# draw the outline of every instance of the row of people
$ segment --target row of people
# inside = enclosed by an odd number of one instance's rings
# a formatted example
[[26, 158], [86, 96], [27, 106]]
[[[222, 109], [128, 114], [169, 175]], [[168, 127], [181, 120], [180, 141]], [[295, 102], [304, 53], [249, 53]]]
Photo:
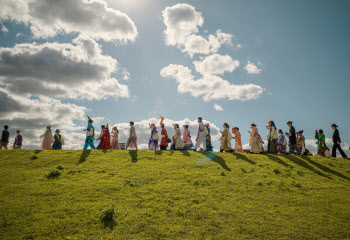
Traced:
[[[160, 123], [161, 129], [161, 140], [159, 137], [156, 125], [154, 123], [150, 124], [151, 134], [148, 144], [148, 150], [166, 150], [169, 145], [171, 150], [196, 150], [201, 149], [205, 151], [212, 151], [211, 137], [209, 124], [204, 124], [201, 117], [198, 118], [198, 128], [195, 146], [193, 145], [188, 125], [183, 125], [184, 131], [182, 136], [179, 124], [173, 124], [174, 132], [172, 139], [169, 138], [163, 122], [163, 116]], [[305, 155], [310, 154], [310, 150], [306, 149], [305, 138], [302, 130], [296, 132], [292, 121], [286, 122], [290, 130], [284, 134], [280, 128], [277, 132], [276, 124], [271, 119], [265, 127], [270, 131], [267, 137], [268, 143], [268, 153], [275, 154], [279, 153], [286, 154], [287, 146], [289, 146], [289, 154]], [[336, 157], [336, 150], [338, 149], [343, 158], [347, 157], [340, 145], [341, 141], [337, 124], [331, 124], [334, 131], [333, 136], [333, 142], [332, 155], [325, 141], [325, 136], [322, 129], [315, 131], [315, 136], [317, 147], [317, 154], [321, 156]], [[220, 140], [220, 152], [234, 152], [238, 153], [243, 152], [241, 137], [238, 126], [231, 129], [234, 137], [230, 133], [228, 124], [224, 122]], [[119, 150], [120, 148], [118, 137], [119, 131], [115, 126], [110, 133], [108, 124], [101, 126], [101, 135], [96, 139], [101, 141], [96, 149], [111, 149]], [[43, 138], [41, 150], [60, 150], [65, 143], [58, 128], [55, 132], [54, 136], [51, 131], [51, 126], [48, 126], [44, 134], [39, 137]], [[250, 135], [249, 141], [250, 153], [264, 153], [263, 141], [256, 124], [252, 123], [251, 126], [252, 131], [248, 131]], [[95, 139], [95, 130], [92, 124], [93, 120], [88, 116], [88, 125], [86, 129], [86, 138], [84, 147], [84, 151], [90, 146], [92, 150], [96, 148], [93, 143]], [[137, 149], [137, 137], [134, 122], [130, 122], [130, 129], [128, 139], [126, 145], [126, 149], [131, 148]], [[8, 149], [9, 137], [8, 125], [5, 125], [2, 134], [0, 144], [0, 149], [4, 148]], [[14, 149], [21, 149], [23, 139], [18, 129], [13, 146]], [[235, 145], [233, 149], [231, 143], [232, 138], [236, 140]], [[286, 136], [289, 140], [287, 144]], [[160, 139], [160, 144], [157, 143]]]

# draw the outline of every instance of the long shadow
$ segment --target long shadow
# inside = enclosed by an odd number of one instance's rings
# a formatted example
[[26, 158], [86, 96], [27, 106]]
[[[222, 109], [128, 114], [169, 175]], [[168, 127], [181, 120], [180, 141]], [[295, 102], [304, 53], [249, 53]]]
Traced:
[[350, 178], [342, 174], [327, 167], [310, 159], [310, 157], [306, 156], [301, 157], [304, 159], [315, 166], [324, 171], [328, 173], [330, 173], [347, 180], [350, 181]]
[[79, 164], [84, 163], [85, 162], [87, 157], [90, 155], [91, 151], [92, 150], [83, 150], [82, 154], [81, 155], [79, 160]]
[[271, 154], [266, 154], [267, 157], [271, 160], [282, 165], [286, 167], [293, 168], [293, 166], [288, 164], [289, 163], [287, 163], [283, 161], [279, 158]]
[[248, 158], [243, 154], [237, 153], [235, 153], [234, 156], [236, 156], [237, 160], [242, 160], [248, 162], [249, 164], [256, 165], [256, 162], [253, 161]]
[[138, 150], [129, 150], [129, 154], [132, 160], [132, 163], [136, 163], [138, 160]]
[[207, 162], [212, 161], [217, 163], [223, 168], [228, 171], [232, 171], [227, 165], [224, 159], [221, 157], [212, 152], [204, 152], [202, 151], [198, 153], [202, 153], [200, 154], [204, 155], [204, 157], [197, 159], [196, 162], [198, 164], [205, 164]]
[[333, 179], [332, 178], [317, 170], [307, 163], [299, 158], [296, 157], [291, 155], [280, 155], [290, 161], [294, 162], [296, 164], [313, 172], [323, 177], [325, 177], [329, 179]]
[[36, 150], [35, 149], [34, 154], [38, 154], [42, 152], [42, 150]]

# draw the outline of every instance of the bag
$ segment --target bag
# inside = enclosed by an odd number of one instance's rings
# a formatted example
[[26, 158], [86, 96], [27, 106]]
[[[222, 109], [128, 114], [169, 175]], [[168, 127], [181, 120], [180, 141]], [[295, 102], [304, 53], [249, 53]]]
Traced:
[[325, 157], [329, 158], [332, 157], [332, 156], [329, 150], [327, 150], [329, 149], [325, 150]]
[[65, 140], [63, 139], [61, 139], [61, 144], [64, 145], [65, 145]]
[[286, 138], [284, 138], [282, 146], [287, 146], [287, 143]]
[[152, 139], [158, 141], [159, 140], [159, 136], [157, 131], [156, 131], [153, 136]]
[[86, 135], [87, 137], [92, 136], [94, 135], [94, 131], [92, 127], [91, 129], [86, 131]]

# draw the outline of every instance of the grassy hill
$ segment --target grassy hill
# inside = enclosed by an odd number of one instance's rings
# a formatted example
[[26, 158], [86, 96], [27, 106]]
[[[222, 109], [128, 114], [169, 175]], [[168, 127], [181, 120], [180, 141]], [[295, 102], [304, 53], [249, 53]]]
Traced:
[[179, 152], [123, 151], [0, 151], [0, 239], [350, 239], [350, 159], [328, 159], [320, 157], [308, 157], [215, 153]]

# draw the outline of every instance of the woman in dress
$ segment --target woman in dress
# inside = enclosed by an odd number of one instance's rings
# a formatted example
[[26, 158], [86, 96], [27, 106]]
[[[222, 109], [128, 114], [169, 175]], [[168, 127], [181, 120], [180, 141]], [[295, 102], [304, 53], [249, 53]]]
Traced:
[[272, 120], [270, 121], [269, 121], [266, 127], [268, 130], [269, 128], [268, 143], [268, 153], [275, 154], [277, 154], [278, 140], [278, 134], [276, 126], [273, 120]]
[[156, 128], [154, 123], [150, 124], [149, 125], [151, 129], [151, 134], [148, 145], [148, 149], [150, 150], [157, 151], [159, 150], [158, 143], [159, 138], [157, 128]]
[[[302, 130], [297, 132], [297, 145], [300, 146], [301, 152], [300, 156], [301, 155], [308, 155], [310, 153], [308, 149], [306, 149], [305, 141], [305, 137], [302, 135], [304, 131]], [[298, 154], [297, 152], [296, 156]]]
[[234, 136], [235, 142], [235, 153], [244, 153], [241, 140], [241, 135], [239, 131], [239, 128], [238, 127], [234, 127], [233, 129], [232, 127], [232, 133], [235, 134], [235, 138]]
[[117, 127], [114, 127], [111, 132], [111, 148], [115, 150], [120, 150], [119, 139], [118, 141], [119, 135], [119, 129], [118, 131]]
[[52, 150], [52, 147], [51, 147], [53, 136], [51, 130], [51, 126], [47, 126], [46, 130], [44, 134], [40, 136], [40, 139], [43, 138], [42, 144], [41, 146], [42, 150]]
[[222, 135], [221, 139], [220, 152], [224, 152], [222, 151], [229, 152], [233, 152], [233, 151], [231, 147], [231, 141], [233, 138], [230, 132], [229, 131], [229, 125], [226, 123], [223, 124], [224, 130], [221, 132], [220, 132]]
[[282, 130], [280, 128], [278, 132], [279, 133], [278, 144], [278, 149], [277, 147], [278, 152], [282, 154], [286, 154], [286, 150], [287, 142]]
[[183, 150], [184, 147], [183, 142], [181, 136], [181, 132], [178, 124], [173, 124], [174, 128], [173, 141], [171, 145], [171, 150]]
[[257, 129], [255, 123], [251, 124], [252, 132], [248, 131], [250, 134], [249, 145], [250, 143], [251, 148], [250, 153], [261, 153], [262, 149], [260, 143], [261, 136], [259, 139], [258, 129]]
[[184, 150], [191, 150], [192, 146], [191, 136], [190, 135], [190, 131], [188, 129], [188, 125], [184, 125], [183, 128], [184, 126], [184, 131], [182, 140], [184, 144]]
[[325, 135], [323, 134], [323, 130], [321, 129], [317, 131], [316, 129], [315, 133], [315, 137], [317, 140], [318, 150], [317, 154], [319, 155], [317, 156], [325, 156], [327, 150], [328, 152], [329, 150], [330, 149], [326, 146], [325, 139]]
[[128, 123], [130, 124], [130, 130], [129, 135], [126, 146], [126, 151], [129, 148], [136, 148], [137, 151], [137, 138], [136, 131], [134, 126], [134, 122], [132, 121]]
[[101, 140], [99, 148], [101, 150], [106, 150], [111, 149], [110, 140], [110, 135], [108, 123], [102, 130], [102, 135], [97, 139], [100, 140]]
[[160, 125], [162, 129], [161, 134], [162, 136], [160, 144], [160, 150], [167, 150], [168, 144], [170, 139], [169, 138], [167, 132], [165, 128], [165, 126], [162, 122], [162, 120], [160, 124]]
[[62, 140], [59, 129], [56, 129], [54, 137], [54, 142], [52, 146], [52, 149], [55, 150], [61, 150], [62, 148]]
[[206, 140], [207, 151], [213, 151], [213, 147], [211, 141], [211, 136], [209, 124], [208, 122], [205, 126], [206, 126], [206, 133], [207, 131]]

